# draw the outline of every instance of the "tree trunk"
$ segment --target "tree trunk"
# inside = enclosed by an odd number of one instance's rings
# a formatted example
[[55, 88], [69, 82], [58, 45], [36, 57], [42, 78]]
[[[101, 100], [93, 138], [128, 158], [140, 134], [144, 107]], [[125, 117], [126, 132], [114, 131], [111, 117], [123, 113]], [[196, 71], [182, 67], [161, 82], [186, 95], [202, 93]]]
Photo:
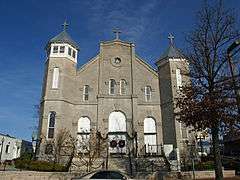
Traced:
[[222, 165], [220, 152], [219, 137], [219, 130], [218, 126], [211, 128], [212, 132], [213, 149], [214, 158], [215, 170], [216, 180], [223, 180], [223, 176]]
[[65, 166], [67, 172], [69, 172], [70, 168], [72, 164], [73, 158], [74, 158], [75, 150], [73, 150], [66, 165]]

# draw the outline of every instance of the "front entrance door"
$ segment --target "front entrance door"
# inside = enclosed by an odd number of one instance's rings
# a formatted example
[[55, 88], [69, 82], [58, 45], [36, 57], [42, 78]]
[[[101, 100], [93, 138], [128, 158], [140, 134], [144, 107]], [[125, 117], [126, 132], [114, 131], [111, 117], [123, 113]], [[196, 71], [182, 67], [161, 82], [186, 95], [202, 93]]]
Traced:
[[109, 136], [108, 134], [109, 140], [109, 152], [112, 153], [126, 153], [126, 118], [124, 114], [122, 112], [118, 111], [113, 111], [115, 112], [110, 113], [109, 118], [108, 130]]

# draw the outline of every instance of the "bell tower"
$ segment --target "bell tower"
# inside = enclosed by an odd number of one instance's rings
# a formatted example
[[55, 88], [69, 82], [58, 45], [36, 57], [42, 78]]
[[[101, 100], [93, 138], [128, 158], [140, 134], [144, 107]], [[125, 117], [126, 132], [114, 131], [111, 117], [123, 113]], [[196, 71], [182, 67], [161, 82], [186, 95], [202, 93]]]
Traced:
[[184, 145], [184, 144], [188, 138], [188, 133], [187, 129], [183, 124], [178, 122], [174, 116], [175, 108], [174, 106], [175, 100], [179, 93], [183, 84], [189, 82], [188, 77], [184, 75], [188, 69], [188, 64], [186, 59], [179, 49], [176, 48], [174, 44], [174, 36], [169, 33], [169, 46], [166, 50], [160, 57], [156, 64], [158, 68], [159, 83], [160, 91], [160, 97], [162, 117], [163, 135], [163, 141], [164, 145], [170, 146], [174, 149], [179, 148], [180, 152]]
[[68, 25], [66, 21], [62, 24], [63, 28], [63, 31], [59, 34], [53, 38], [47, 43], [46, 50], [48, 59], [51, 58], [66, 58], [76, 63], [77, 63], [77, 57], [79, 48], [75, 41], [74, 42], [68, 33], [67, 34], [67, 29]]
[[63, 31], [56, 36], [49, 40], [45, 48], [47, 57], [45, 64], [45, 69], [42, 92], [39, 126], [39, 135], [43, 138], [42, 142], [40, 146], [40, 157], [43, 156], [49, 141], [53, 140], [56, 136], [59, 130], [65, 128], [72, 129], [72, 114], [69, 115], [65, 112], [72, 112], [73, 106], [69, 105], [74, 103], [76, 95], [76, 79], [77, 63], [77, 59], [79, 48], [77, 44], [70, 36], [67, 32], [67, 25], [66, 20], [63, 25]]

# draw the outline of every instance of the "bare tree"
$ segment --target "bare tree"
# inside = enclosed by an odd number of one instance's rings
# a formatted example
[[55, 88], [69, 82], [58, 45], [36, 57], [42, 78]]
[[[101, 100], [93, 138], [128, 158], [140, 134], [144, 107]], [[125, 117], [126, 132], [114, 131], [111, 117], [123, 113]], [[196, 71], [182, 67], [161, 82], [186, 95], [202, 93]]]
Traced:
[[67, 171], [70, 167], [76, 151], [76, 145], [77, 139], [72, 136], [70, 132], [66, 129], [61, 129], [57, 134], [55, 138], [49, 141], [46, 141], [46, 148], [45, 153], [47, 154], [48, 158], [49, 161], [53, 161], [54, 163], [63, 164], [65, 165]]
[[79, 136], [77, 147], [78, 150], [76, 151], [75, 156], [75, 161], [73, 162], [75, 166], [80, 167], [84, 166], [85, 168], [86, 166], [86, 171], [88, 172], [98, 168], [104, 165], [104, 164], [106, 153], [107, 144], [106, 139], [102, 138], [100, 134], [96, 131], [95, 130], [91, 130], [90, 134], [86, 135], [83, 134]]
[[195, 28], [187, 37], [187, 41], [189, 45], [188, 62], [189, 60], [189, 73], [185, 74], [190, 76], [191, 84], [185, 85], [182, 89], [182, 94], [177, 98], [176, 109], [176, 115], [179, 121], [184, 123], [188, 126], [192, 126], [197, 130], [203, 130], [207, 128], [211, 129], [213, 144], [213, 150], [215, 162], [215, 167], [216, 179], [220, 180], [223, 179], [219, 140], [219, 131], [221, 125], [229, 125], [230, 126], [235, 123], [238, 116], [236, 102], [236, 98], [233, 92], [231, 78], [228, 71], [226, 51], [229, 44], [240, 35], [235, 26], [236, 20], [232, 10], [224, 8], [222, 1], [221, 0], [211, 4], [207, 1], [197, 15], [197, 22]]

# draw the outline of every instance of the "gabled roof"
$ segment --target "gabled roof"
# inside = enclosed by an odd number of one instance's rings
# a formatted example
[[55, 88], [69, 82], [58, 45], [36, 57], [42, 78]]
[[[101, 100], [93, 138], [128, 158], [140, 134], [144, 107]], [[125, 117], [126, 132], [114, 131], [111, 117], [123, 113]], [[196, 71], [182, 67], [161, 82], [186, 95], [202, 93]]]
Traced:
[[48, 42], [47, 46], [52, 43], [67, 43], [71, 45], [77, 49], [79, 49], [79, 46], [77, 44], [66, 31], [67, 30], [63, 30], [62, 32], [53, 38]]
[[136, 56], [136, 60], [139, 62], [146, 68], [155, 75], [158, 76], [157, 71], [156, 69], [146, 62], [146, 60], [144, 60], [137, 55]]
[[176, 48], [173, 44], [174, 43], [170, 43], [169, 47], [165, 50], [165, 52], [161, 55], [159, 60], [167, 58], [184, 58], [184, 56], [179, 49]]

